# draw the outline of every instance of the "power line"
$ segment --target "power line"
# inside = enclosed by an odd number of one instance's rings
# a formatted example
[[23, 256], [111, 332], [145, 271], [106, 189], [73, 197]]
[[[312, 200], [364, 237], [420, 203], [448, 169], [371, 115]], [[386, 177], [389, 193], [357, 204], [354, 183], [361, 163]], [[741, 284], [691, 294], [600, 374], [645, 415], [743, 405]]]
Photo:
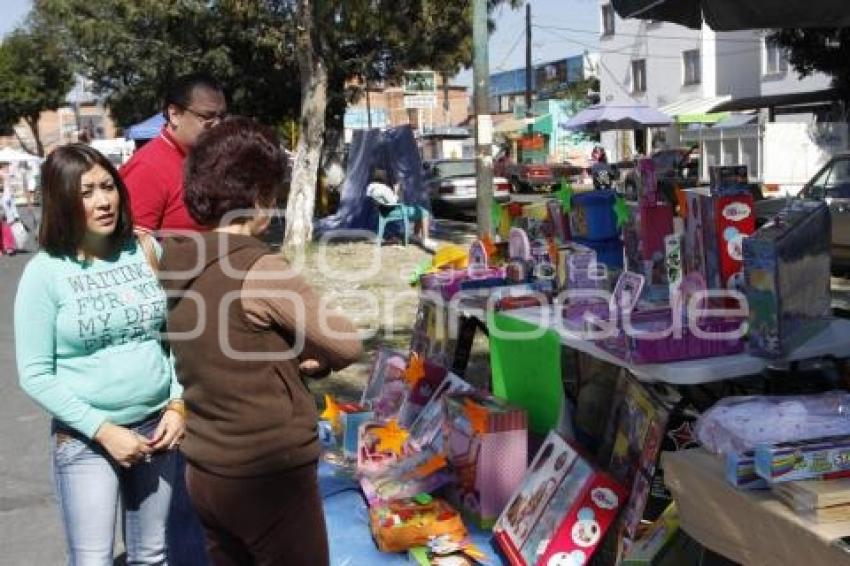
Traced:
[[[536, 26], [542, 31], [546, 32], [564, 42], [575, 44], [596, 52], [627, 56], [631, 55], [625, 51], [635, 48], [632, 44], [616, 49], [606, 49], [602, 47], [583, 42], [560, 34], [551, 30], [546, 27]], [[639, 56], [630, 58], [637, 59], [674, 60], [681, 60], [681, 55], [667, 55], [643, 53]], [[717, 54], [722, 56], [732, 55], [749, 54], [761, 52], [761, 45], [757, 47], [745, 50], [731, 51], [725, 51]]]
[[[615, 32], [614, 36], [641, 38], [679, 40], [688, 40], [697, 39], [693, 36], [656, 35], [647, 33], [638, 34], [619, 32]], [[559, 26], [539, 24], [533, 24], [537, 27], [544, 29], [548, 29], [593, 35], [598, 37], [601, 36], [599, 30], [592, 30]], [[724, 43], [738, 43], [749, 44], [756, 43], [761, 44], [762, 39], [761, 37], [749, 39], [741, 38], [737, 38], [715, 37], [714, 41]]]
[[520, 30], [513, 44], [508, 51], [501, 61], [494, 69], [497, 70], [505, 70], [504, 66], [508, 59], [514, 52], [522, 39], [524, 35], [524, 30]]

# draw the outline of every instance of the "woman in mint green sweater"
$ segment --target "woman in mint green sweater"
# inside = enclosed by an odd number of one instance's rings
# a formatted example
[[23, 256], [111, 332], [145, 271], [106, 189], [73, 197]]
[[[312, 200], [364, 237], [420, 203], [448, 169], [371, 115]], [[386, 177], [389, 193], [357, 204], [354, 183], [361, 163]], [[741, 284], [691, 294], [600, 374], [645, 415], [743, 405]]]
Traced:
[[170, 357], [160, 335], [166, 315], [166, 299], [154, 272], [159, 248], [148, 235], [142, 242], [134, 236], [127, 192], [117, 172], [105, 157], [82, 143], [58, 147], [46, 160], [43, 170], [43, 215], [39, 238], [42, 250], [29, 262], [19, 283], [15, 304], [15, 337], [20, 383], [25, 392], [53, 417], [51, 447], [55, 487], [66, 534], [71, 565], [112, 565], [116, 512], [121, 500], [128, 564], [167, 564], [165, 528], [175, 469], [174, 451], [183, 435], [185, 413]]

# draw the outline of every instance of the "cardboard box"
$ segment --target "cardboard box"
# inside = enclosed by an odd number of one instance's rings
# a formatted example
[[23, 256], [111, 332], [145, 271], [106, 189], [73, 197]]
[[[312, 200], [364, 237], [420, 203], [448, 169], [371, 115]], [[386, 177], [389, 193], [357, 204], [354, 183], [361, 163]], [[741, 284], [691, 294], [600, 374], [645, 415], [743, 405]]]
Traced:
[[771, 483], [817, 478], [844, 472], [850, 471], [850, 436], [840, 436], [783, 443], [774, 445], [762, 445], [755, 448], [755, 466], [757, 474]]
[[534, 459], [525, 477], [498, 520], [494, 532], [497, 543], [512, 566], [525, 566], [559, 564], [587, 564], [615, 517], [626, 496], [626, 490], [607, 475], [597, 470], [569, 444], [553, 431], [547, 437]]
[[749, 307], [749, 347], [754, 354], [771, 358], [784, 358], [795, 348], [826, 326], [825, 318], [831, 314], [830, 278], [831, 274], [831, 218], [827, 207], [824, 203], [808, 201], [794, 201], [778, 218], [762, 227], [743, 241], [745, 292]]
[[482, 528], [491, 528], [510, 497], [522, 481], [527, 461], [527, 440], [528, 420], [526, 411], [481, 391], [450, 394], [445, 397], [445, 449], [448, 460], [457, 475], [457, 483], [451, 490], [450, 499], [473, 521]]

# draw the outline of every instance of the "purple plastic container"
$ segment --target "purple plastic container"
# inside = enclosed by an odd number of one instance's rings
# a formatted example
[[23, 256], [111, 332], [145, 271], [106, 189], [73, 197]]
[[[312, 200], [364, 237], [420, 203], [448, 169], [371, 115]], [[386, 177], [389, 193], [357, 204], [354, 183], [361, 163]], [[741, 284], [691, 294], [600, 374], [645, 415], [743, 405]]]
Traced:
[[[617, 335], [597, 341], [597, 345], [616, 356], [636, 364], [657, 363], [706, 358], [740, 353], [744, 350], [743, 331], [738, 338], [703, 336], [696, 336], [687, 325], [683, 325], [680, 336], [655, 337], [649, 334], [660, 335], [672, 326], [672, 312], [669, 308], [632, 313], [630, 320], [630, 328], [626, 332], [623, 321], [619, 322]], [[706, 333], [721, 335], [733, 333], [739, 330], [746, 321], [745, 317], [703, 317], [698, 323], [699, 329]]]

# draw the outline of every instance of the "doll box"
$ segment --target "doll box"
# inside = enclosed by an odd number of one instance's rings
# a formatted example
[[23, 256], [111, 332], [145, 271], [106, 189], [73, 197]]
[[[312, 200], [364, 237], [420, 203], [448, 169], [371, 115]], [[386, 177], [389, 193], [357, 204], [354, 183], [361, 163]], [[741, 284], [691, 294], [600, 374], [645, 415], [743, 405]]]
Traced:
[[483, 392], [477, 391], [445, 395], [445, 406], [444, 447], [448, 461], [457, 475], [456, 485], [451, 488], [450, 500], [455, 501], [461, 511], [479, 526], [486, 529], [492, 527], [508, 500], [521, 482], [527, 463], [527, 440], [528, 420], [526, 411]]
[[569, 444], [553, 431], [547, 437], [534, 459], [521, 484], [500, 516], [494, 529], [496, 542], [512, 566], [523, 566], [565, 564], [586, 564], [614, 519], [627, 494], [625, 489], [607, 475], [597, 470]]

